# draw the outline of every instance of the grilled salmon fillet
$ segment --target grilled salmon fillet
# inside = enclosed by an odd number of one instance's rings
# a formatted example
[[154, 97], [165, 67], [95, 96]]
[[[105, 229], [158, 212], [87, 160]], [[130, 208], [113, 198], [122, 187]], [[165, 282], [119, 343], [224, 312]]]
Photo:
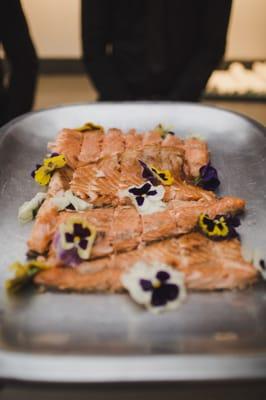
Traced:
[[[55, 142], [48, 145], [51, 150], [65, 155], [68, 166], [55, 172], [49, 184], [47, 197], [38, 212], [28, 244], [29, 249], [41, 254], [48, 252], [47, 257], [38, 257], [52, 268], [39, 272], [34, 279], [36, 284], [63, 290], [71, 290], [80, 292], [99, 291], [119, 292], [123, 290], [121, 279], [124, 272], [129, 270], [136, 262], [142, 261], [148, 264], [157, 261], [170, 265], [184, 273], [186, 286], [193, 290], [205, 290], [243, 288], [257, 279], [257, 271], [254, 266], [245, 261], [241, 254], [241, 246], [238, 239], [219, 241], [212, 241], [198, 232], [197, 227], [200, 214], [208, 214], [212, 219], [217, 215], [233, 215], [243, 211], [246, 202], [242, 199], [228, 196], [219, 198], [212, 192], [190, 184], [199, 174], [200, 168], [209, 162], [208, 145], [203, 141], [194, 137], [183, 139], [170, 134], [163, 138], [158, 130], [138, 133], [133, 129], [126, 133], [114, 128], [110, 129], [106, 132], [101, 128], [83, 132], [73, 129], [63, 129], [57, 137]], [[92, 249], [89, 261], [82, 261], [77, 267], [69, 267], [58, 258], [56, 250], [56, 233], [60, 225], [73, 215], [77, 215], [95, 227], [97, 234]], [[120, 191], [129, 187], [142, 185], [145, 181], [142, 176], [142, 169], [139, 160], [160, 170], [169, 170], [174, 177], [174, 184], [164, 187], [165, 191], [163, 200], [167, 207], [162, 211], [146, 215], [140, 214], [128, 197], [119, 197]], [[81, 212], [67, 210], [58, 212], [53, 202], [53, 196], [69, 189], [76, 195], [92, 204], [94, 208]]]
[[[98, 236], [92, 250], [92, 258], [102, 256], [101, 251], [101, 241], [108, 242], [109, 253], [136, 248], [141, 243], [146, 243], [187, 233], [194, 229], [201, 213], [207, 214], [212, 218], [219, 214], [236, 214], [243, 210], [245, 203], [242, 199], [231, 197], [225, 197], [220, 199], [192, 201], [171, 200], [164, 211], [146, 215], [140, 215], [133, 205], [120, 205], [114, 208], [95, 208], [78, 214], [83, 219], [95, 226], [98, 232]], [[65, 221], [72, 215], [77, 213], [66, 211], [58, 213], [53, 205], [52, 200], [48, 198], [42, 206], [38, 214], [30, 237], [28, 241], [29, 249], [42, 253], [47, 249], [59, 224]], [[106, 251], [106, 245], [104, 245], [104, 251]], [[50, 250], [53, 252], [53, 245]], [[55, 259], [53, 263], [58, 263]]]
[[40, 272], [35, 278], [35, 284], [43, 285], [61, 290], [69, 290], [81, 292], [100, 291], [118, 292], [123, 290], [121, 279], [122, 274], [133, 266], [137, 261], [143, 261], [148, 264], [156, 260], [170, 265], [183, 273], [185, 277], [185, 282], [188, 289], [197, 290], [231, 289], [244, 287], [257, 279], [257, 271], [254, 266], [245, 261], [242, 257], [240, 243], [237, 239], [228, 240], [221, 242], [214, 242], [197, 233], [191, 233], [178, 238], [170, 239], [155, 243], [140, 249], [125, 253], [117, 254], [107, 257], [82, 263], [73, 269], [65, 266], [53, 268]]

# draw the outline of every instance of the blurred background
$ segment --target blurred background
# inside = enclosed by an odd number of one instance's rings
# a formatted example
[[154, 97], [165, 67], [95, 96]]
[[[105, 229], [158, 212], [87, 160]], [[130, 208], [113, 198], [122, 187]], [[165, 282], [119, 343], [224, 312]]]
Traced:
[[[29, 0], [21, 0], [22, 4], [40, 61], [39, 69], [40, 73], [34, 106], [34, 110], [59, 104], [88, 101], [96, 101], [97, 93], [85, 73], [81, 58], [80, 21], [80, 0], [47, 0], [43, 1]], [[266, 25], [266, 0], [234, 0], [233, 2], [227, 38], [227, 45], [224, 60], [218, 69], [213, 72], [204, 93], [202, 102], [216, 105], [244, 113], [266, 124]]]

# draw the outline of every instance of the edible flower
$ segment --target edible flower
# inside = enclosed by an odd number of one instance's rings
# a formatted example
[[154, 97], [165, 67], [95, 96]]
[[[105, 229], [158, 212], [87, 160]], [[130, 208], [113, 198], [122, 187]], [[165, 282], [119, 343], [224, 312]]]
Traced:
[[142, 214], [149, 214], [160, 211], [164, 210], [166, 208], [166, 204], [162, 200], [164, 196], [165, 191], [162, 185], [157, 186], [153, 186], [150, 182], [148, 182], [140, 186], [132, 186], [125, 190], [120, 191], [119, 195], [122, 197], [130, 197], [133, 203], [138, 210]]
[[163, 139], [168, 135], [166, 134], [175, 135], [175, 133], [170, 130], [169, 130], [162, 125], [163, 124], [159, 124], [153, 129], [158, 132], [159, 132], [162, 139]]
[[77, 131], [81, 132], [85, 132], [95, 130], [103, 130], [103, 127], [99, 125], [97, 125], [91, 122], [88, 122], [86, 123], [80, 127], [76, 128], [73, 128]]
[[84, 211], [92, 207], [89, 203], [81, 199], [73, 194], [71, 190], [68, 190], [60, 194], [57, 194], [52, 200], [55, 205], [59, 211], [66, 209], [74, 210], [79, 211]]
[[57, 169], [64, 167], [66, 164], [66, 160], [64, 155], [56, 153], [52, 153], [50, 156], [44, 159], [42, 165], [38, 164], [37, 163], [36, 167], [34, 171], [32, 171], [31, 175], [35, 180], [38, 183], [43, 186], [47, 185], [50, 181], [53, 172]]
[[79, 217], [74, 216], [70, 218], [59, 226], [59, 231], [57, 235], [55, 235], [55, 246], [59, 259], [65, 264], [71, 266], [75, 266], [84, 260], [88, 260], [90, 257], [92, 247], [96, 237], [96, 231], [95, 227]]
[[47, 195], [47, 194], [43, 192], [39, 192], [29, 201], [24, 202], [19, 208], [18, 213], [18, 219], [21, 224], [25, 224], [29, 222], [34, 219], [36, 215], [38, 210], [45, 199]]
[[238, 237], [238, 232], [234, 229], [240, 225], [240, 221], [238, 217], [219, 215], [212, 219], [206, 214], [201, 214], [199, 218], [198, 224], [200, 231], [210, 238], [214, 240], [220, 240], [229, 239], [233, 238]]
[[155, 186], [161, 183], [162, 183], [167, 186], [172, 185], [174, 181], [174, 179], [170, 171], [168, 170], [160, 170], [152, 166], [148, 166], [146, 163], [141, 160], [139, 160], [139, 162], [143, 168], [142, 175], [143, 178], [148, 180]]
[[122, 277], [122, 284], [128, 291], [133, 300], [137, 303], [145, 307], [152, 312], [157, 313], [178, 308], [186, 296], [186, 292], [183, 274], [167, 265], [155, 262], [150, 265], [143, 262], [138, 262], [127, 272]]
[[257, 270], [260, 274], [262, 278], [262, 279], [266, 280], [266, 263], [264, 258], [263, 257], [263, 252], [265, 255], [265, 251], [263, 251], [257, 248], [252, 250], [246, 247], [242, 247], [242, 255], [245, 260], [250, 263], [252, 263]]
[[26, 263], [27, 264], [22, 264], [18, 262], [13, 263], [9, 268], [15, 271], [15, 277], [8, 280], [5, 283], [6, 290], [11, 294], [15, 294], [22, 290], [26, 287], [32, 283], [34, 276], [40, 272], [41, 270], [45, 270], [50, 268], [50, 267], [41, 262], [32, 260]]
[[257, 269], [258, 269], [263, 279], [266, 280], [266, 263], [264, 259], [260, 259], [258, 265], [257, 264]]
[[220, 184], [220, 179], [219, 181], [217, 170], [212, 166], [210, 162], [206, 165], [201, 167], [199, 171], [199, 176], [195, 179], [194, 183], [199, 186], [207, 190], [212, 190], [214, 191]]

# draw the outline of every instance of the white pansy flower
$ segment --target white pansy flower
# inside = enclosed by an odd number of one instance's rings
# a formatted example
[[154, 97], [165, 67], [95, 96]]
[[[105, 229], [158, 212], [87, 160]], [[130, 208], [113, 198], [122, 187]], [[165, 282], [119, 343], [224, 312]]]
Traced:
[[139, 186], [132, 186], [126, 189], [119, 192], [119, 197], [129, 197], [132, 201], [135, 206], [141, 214], [150, 214], [156, 212], [163, 211], [167, 205], [162, 200], [164, 196], [165, 190], [162, 185], [156, 186], [152, 185], [149, 181]]
[[19, 208], [18, 213], [18, 219], [21, 224], [24, 224], [29, 222], [34, 219], [35, 216], [37, 211], [45, 199], [47, 195], [47, 194], [43, 192], [39, 192], [29, 201], [24, 202]]
[[151, 265], [141, 261], [135, 264], [130, 270], [123, 274], [122, 278], [121, 278], [123, 286], [127, 289], [130, 295], [135, 302], [146, 307], [146, 308], [154, 313], [159, 313], [163, 311], [172, 310], [178, 308], [186, 296], [186, 291], [184, 281], [184, 277], [182, 273], [165, 264], [154, 262]]
[[243, 247], [242, 250], [242, 255], [244, 259], [248, 262], [252, 263], [261, 275], [264, 280], [266, 280], [266, 263], [262, 253], [263, 252], [258, 249], [250, 249], [246, 247]]
[[66, 209], [68, 206], [72, 205], [75, 210], [78, 211], [84, 211], [92, 207], [91, 204], [90, 204], [76, 196], [70, 191], [72, 190], [68, 190], [58, 195], [57, 195], [53, 198], [53, 202], [59, 211]]

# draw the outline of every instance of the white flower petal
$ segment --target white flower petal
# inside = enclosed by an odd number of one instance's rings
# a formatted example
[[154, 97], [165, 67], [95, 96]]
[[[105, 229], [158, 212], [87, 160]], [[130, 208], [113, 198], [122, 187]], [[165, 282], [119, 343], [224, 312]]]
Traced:
[[151, 189], [149, 190], [156, 190], [157, 194], [152, 196], [148, 196], [144, 195], [144, 200], [143, 205], [139, 206], [136, 200], [136, 196], [128, 191], [133, 188], [140, 188], [144, 185], [136, 186], [132, 186], [118, 192], [118, 196], [121, 198], [125, 197], [129, 197], [136, 208], [138, 209], [139, 213], [144, 215], [162, 211], [167, 207], [167, 204], [162, 201], [165, 191], [164, 187], [161, 185], [157, 186], [153, 186], [151, 183]]
[[[140, 261], [135, 264], [130, 270], [123, 274], [122, 278], [121, 278], [123, 286], [127, 289], [130, 295], [135, 302], [145, 307], [149, 310], [154, 313], [159, 313], [163, 311], [172, 310], [178, 308], [186, 296], [186, 291], [184, 281], [184, 277], [182, 273], [165, 264], [155, 262], [150, 265]], [[145, 291], [140, 284], [140, 280], [143, 279], [153, 282], [156, 280], [156, 276], [159, 271], [164, 271], [169, 273], [170, 277], [165, 283], [176, 284], [179, 290], [178, 297], [174, 300], [168, 301], [166, 305], [162, 306], [152, 306], [151, 301], [153, 290]]]
[[24, 224], [30, 222], [34, 217], [34, 211], [38, 210], [42, 203], [45, 199], [47, 195], [47, 194], [43, 192], [39, 192], [29, 201], [27, 201], [20, 206], [18, 212], [18, 219], [21, 224]]
[[92, 207], [91, 205], [73, 194], [70, 190], [58, 195], [53, 198], [53, 203], [55, 204], [59, 211], [66, 209], [69, 205], [73, 205], [76, 211], [84, 211], [87, 209]]
[[245, 260], [250, 263], [254, 265], [254, 266], [258, 271], [261, 275], [264, 280], [266, 280], [266, 269], [262, 267], [261, 263], [262, 263], [264, 259], [264, 264], [265, 262], [262, 250], [256, 249], [252, 249], [245, 247], [243, 247], [242, 250], [242, 255]]

